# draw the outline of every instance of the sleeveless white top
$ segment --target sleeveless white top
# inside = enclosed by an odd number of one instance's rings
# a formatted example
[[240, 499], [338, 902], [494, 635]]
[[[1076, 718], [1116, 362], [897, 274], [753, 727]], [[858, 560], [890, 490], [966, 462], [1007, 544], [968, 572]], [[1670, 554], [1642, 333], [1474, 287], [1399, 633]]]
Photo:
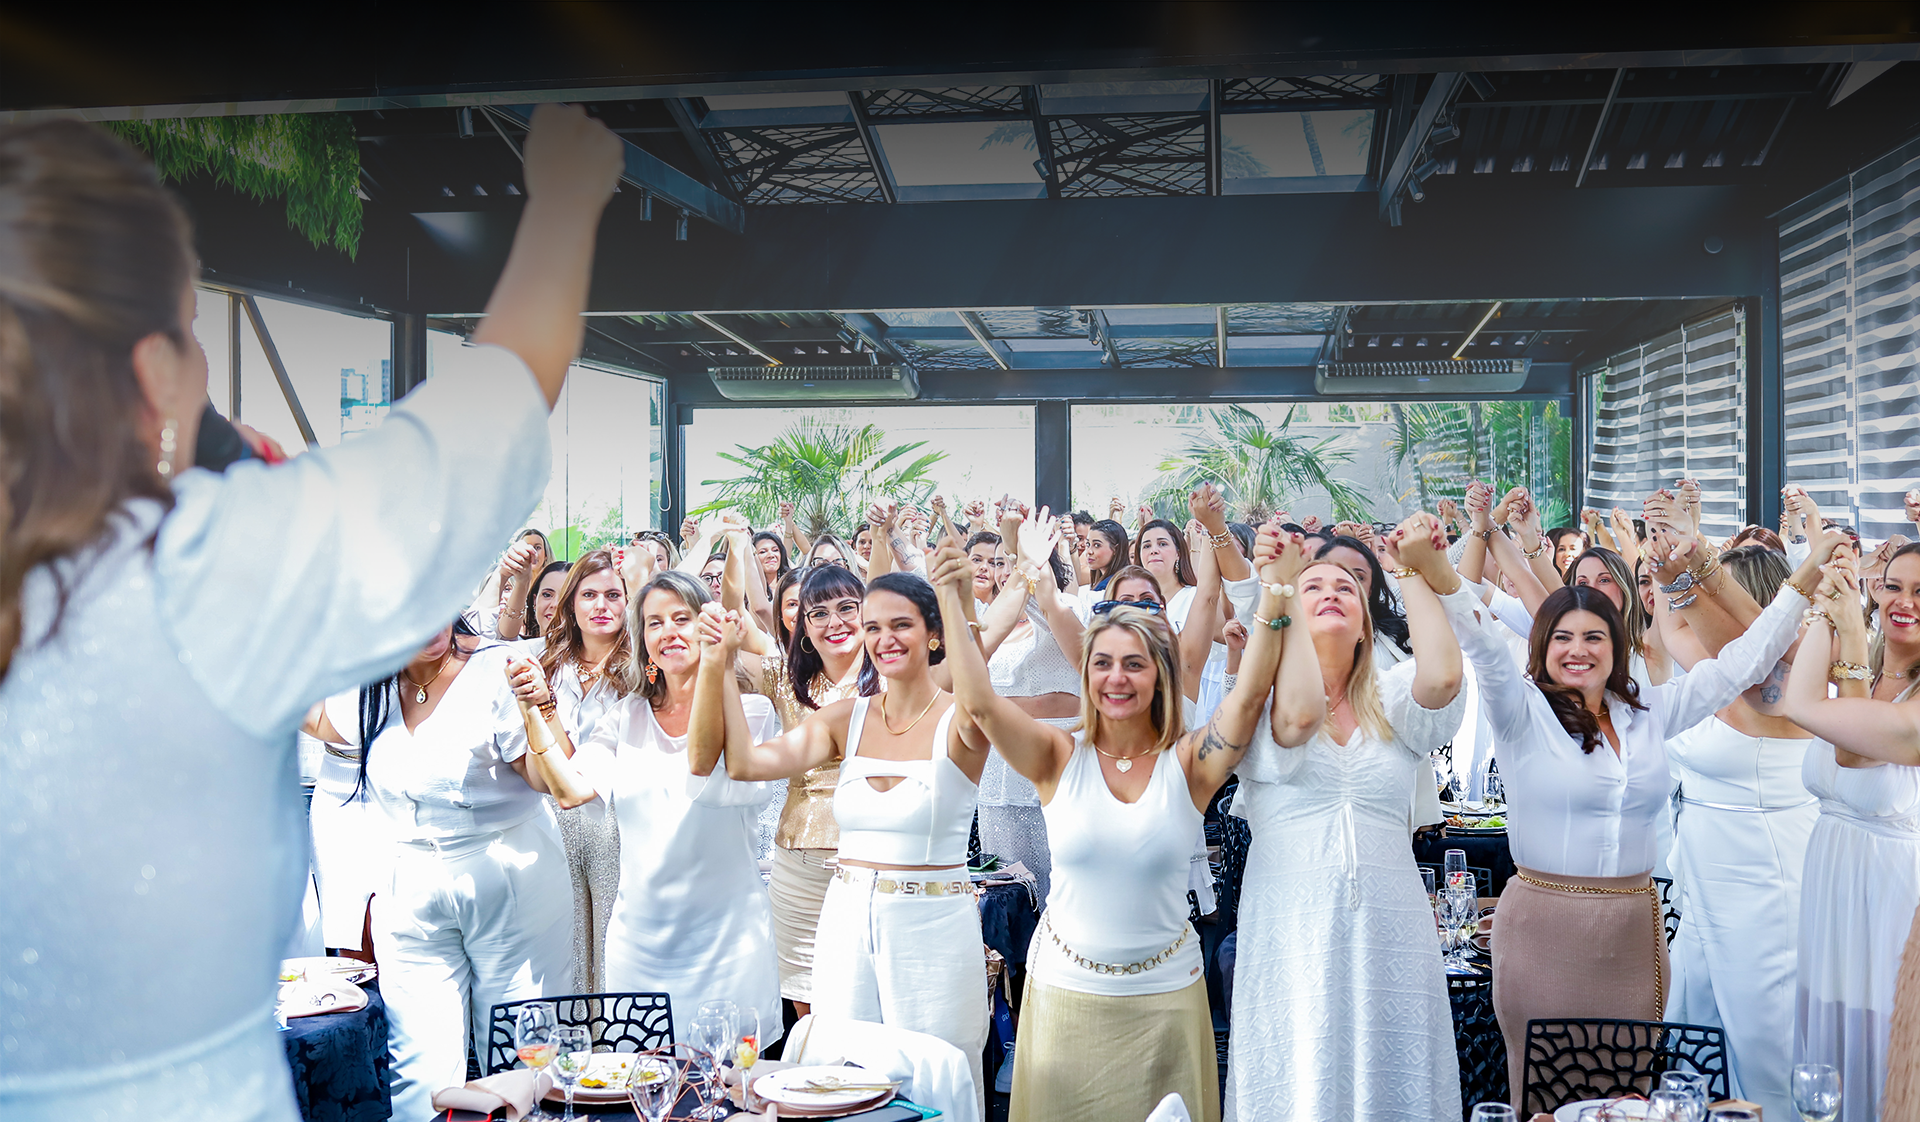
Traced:
[[[963, 866], [966, 861], [977, 787], [950, 758], [947, 748], [955, 708], [950, 706], [936, 727], [931, 758], [919, 760], [888, 760], [860, 755], [858, 750], [871, 699], [863, 697], [855, 700], [847, 738], [848, 747], [834, 795], [834, 814], [840, 829], [839, 856], [886, 865]], [[873, 777], [897, 777], [905, 780], [882, 792], [864, 780]]]
[[[1045, 922], [1033, 940], [1028, 959], [1037, 980], [1054, 987], [1092, 994], [1129, 995], [1164, 993], [1182, 989], [1202, 978], [1203, 961], [1197, 934], [1187, 929], [1189, 867], [1204, 814], [1194, 805], [1176, 749], [1159, 753], [1150, 782], [1138, 801], [1128, 804], [1114, 796], [1103, 775], [1096, 751], [1081, 733], [1053, 796], [1043, 809], [1052, 851], [1053, 871]], [[1123, 966], [1152, 958], [1182, 938], [1186, 939], [1166, 962], [1135, 973], [1104, 973], [1075, 963], [1059, 944], [1094, 962]]]

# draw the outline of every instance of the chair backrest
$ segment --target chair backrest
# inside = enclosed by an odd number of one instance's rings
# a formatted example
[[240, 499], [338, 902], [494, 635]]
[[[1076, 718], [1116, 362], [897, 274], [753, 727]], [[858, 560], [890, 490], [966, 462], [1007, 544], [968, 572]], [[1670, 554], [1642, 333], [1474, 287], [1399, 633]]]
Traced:
[[1487, 1101], [1507, 1102], [1510, 1098], [1506, 1047], [1491, 1001], [1491, 977], [1482, 975], [1448, 975], [1447, 981], [1456, 1045], [1463, 1102]]
[[497, 1004], [491, 1006], [485, 1074], [491, 1075], [512, 1068], [516, 1062], [515, 1021], [520, 1008], [534, 1000], [550, 1001], [555, 1005], [558, 1024], [587, 1027], [595, 1051], [640, 1052], [672, 1044], [673, 1026], [669, 994], [632, 992], [572, 995]]
[[1654, 877], [1652, 879], [1658, 891], [1662, 906], [1666, 942], [1670, 947], [1676, 937], [1680, 921], [1680, 913], [1678, 901], [1675, 897], [1675, 885], [1673, 879]]
[[[1491, 869], [1477, 866], [1468, 866], [1467, 871], [1475, 877], [1477, 894], [1482, 898], [1494, 895], [1492, 891], [1493, 877]], [[1443, 863], [1425, 862], [1415, 862], [1419, 868], [1432, 870], [1435, 874], [1436, 887], [1444, 883], [1445, 872]]]
[[1523, 1118], [1538, 1112], [1550, 1113], [1569, 1102], [1635, 1093], [1645, 1095], [1658, 1088], [1659, 1076], [1666, 1071], [1693, 1071], [1707, 1077], [1709, 1101], [1728, 1098], [1729, 1082], [1724, 1032], [1720, 1028], [1656, 1021], [1597, 1019], [1529, 1020], [1526, 1031], [1525, 1091], [1520, 1112]]

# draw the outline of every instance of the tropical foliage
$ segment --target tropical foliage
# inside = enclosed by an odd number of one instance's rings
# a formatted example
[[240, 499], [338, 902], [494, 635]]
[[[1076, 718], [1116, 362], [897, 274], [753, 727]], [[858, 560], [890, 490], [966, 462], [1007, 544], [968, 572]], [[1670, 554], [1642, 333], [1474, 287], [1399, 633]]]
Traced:
[[1459, 498], [1472, 480], [1487, 480], [1499, 495], [1515, 486], [1527, 486], [1539, 503], [1543, 527], [1570, 524], [1572, 514], [1566, 497], [1571, 489], [1571, 424], [1560, 415], [1558, 403], [1492, 401], [1488, 402], [1397, 404], [1389, 407], [1395, 430], [1386, 450], [1395, 464], [1410, 472], [1421, 509], [1431, 510], [1441, 497]]
[[361, 165], [355, 130], [350, 116], [335, 113], [227, 116], [107, 122], [107, 127], [150, 155], [160, 176], [177, 182], [202, 173], [256, 199], [281, 198], [286, 202], [288, 224], [318, 246], [330, 246], [355, 256], [362, 228], [362, 207], [358, 187]]
[[1298, 409], [1290, 408], [1275, 428], [1243, 405], [1208, 408], [1208, 420], [1182, 447], [1158, 466], [1161, 476], [1148, 487], [1148, 501], [1158, 513], [1184, 525], [1187, 494], [1205, 481], [1220, 485], [1234, 517], [1256, 523], [1317, 493], [1325, 493], [1338, 520], [1366, 520], [1372, 516], [1367, 493], [1334, 473], [1352, 461], [1356, 453], [1349, 436], [1341, 434], [1314, 439], [1290, 434]]
[[792, 501], [798, 525], [809, 537], [830, 529], [844, 533], [863, 520], [870, 503], [887, 496], [905, 503], [925, 504], [937, 486], [927, 471], [947, 455], [941, 452], [918, 453], [926, 441], [888, 446], [885, 432], [875, 424], [856, 426], [823, 423], [804, 417], [765, 446], [736, 445], [736, 452], [718, 454], [744, 471], [733, 478], [703, 480], [702, 485], [716, 488], [714, 500], [691, 512], [696, 516], [728, 508], [738, 510], [756, 527], [776, 523], [780, 501]]

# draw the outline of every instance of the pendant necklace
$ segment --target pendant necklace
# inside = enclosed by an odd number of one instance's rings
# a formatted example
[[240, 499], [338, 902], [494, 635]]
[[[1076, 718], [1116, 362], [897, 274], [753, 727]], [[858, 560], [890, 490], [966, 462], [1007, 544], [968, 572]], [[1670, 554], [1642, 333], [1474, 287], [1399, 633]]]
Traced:
[[401, 675], [409, 684], [414, 686], [416, 691], [414, 699], [417, 704], [424, 704], [428, 698], [427, 689], [440, 675], [444, 670], [452, 652], [450, 651], [441, 660], [433, 675], [424, 683], [415, 682], [403, 668]]
[[1117, 770], [1123, 773], [1130, 771], [1134, 760], [1152, 754], [1156, 749], [1130, 756], [1122, 756], [1107, 752], [1095, 744], [1096, 751], [1102, 755], [1115, 761]]

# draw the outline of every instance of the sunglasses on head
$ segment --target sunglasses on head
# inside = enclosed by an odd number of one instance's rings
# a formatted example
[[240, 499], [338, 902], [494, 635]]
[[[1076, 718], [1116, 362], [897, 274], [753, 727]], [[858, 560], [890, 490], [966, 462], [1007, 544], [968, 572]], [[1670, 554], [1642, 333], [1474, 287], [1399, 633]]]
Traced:
[[1133, 608], [1158, 614], [1164, 610], [1163, 605], [1155, 601], [1149, 600], [1132, 601], [1126, 600], [1106, 600], [1094, 604], [1091, 609], [1092, 613], [1098, 615], [1105, 615], [1118, 608]]
[[811, 569], [827, 566], [835, 566], [850, 570], [850, 564], [843, 558], [815, 558], [808, 561], [806, 567]]

